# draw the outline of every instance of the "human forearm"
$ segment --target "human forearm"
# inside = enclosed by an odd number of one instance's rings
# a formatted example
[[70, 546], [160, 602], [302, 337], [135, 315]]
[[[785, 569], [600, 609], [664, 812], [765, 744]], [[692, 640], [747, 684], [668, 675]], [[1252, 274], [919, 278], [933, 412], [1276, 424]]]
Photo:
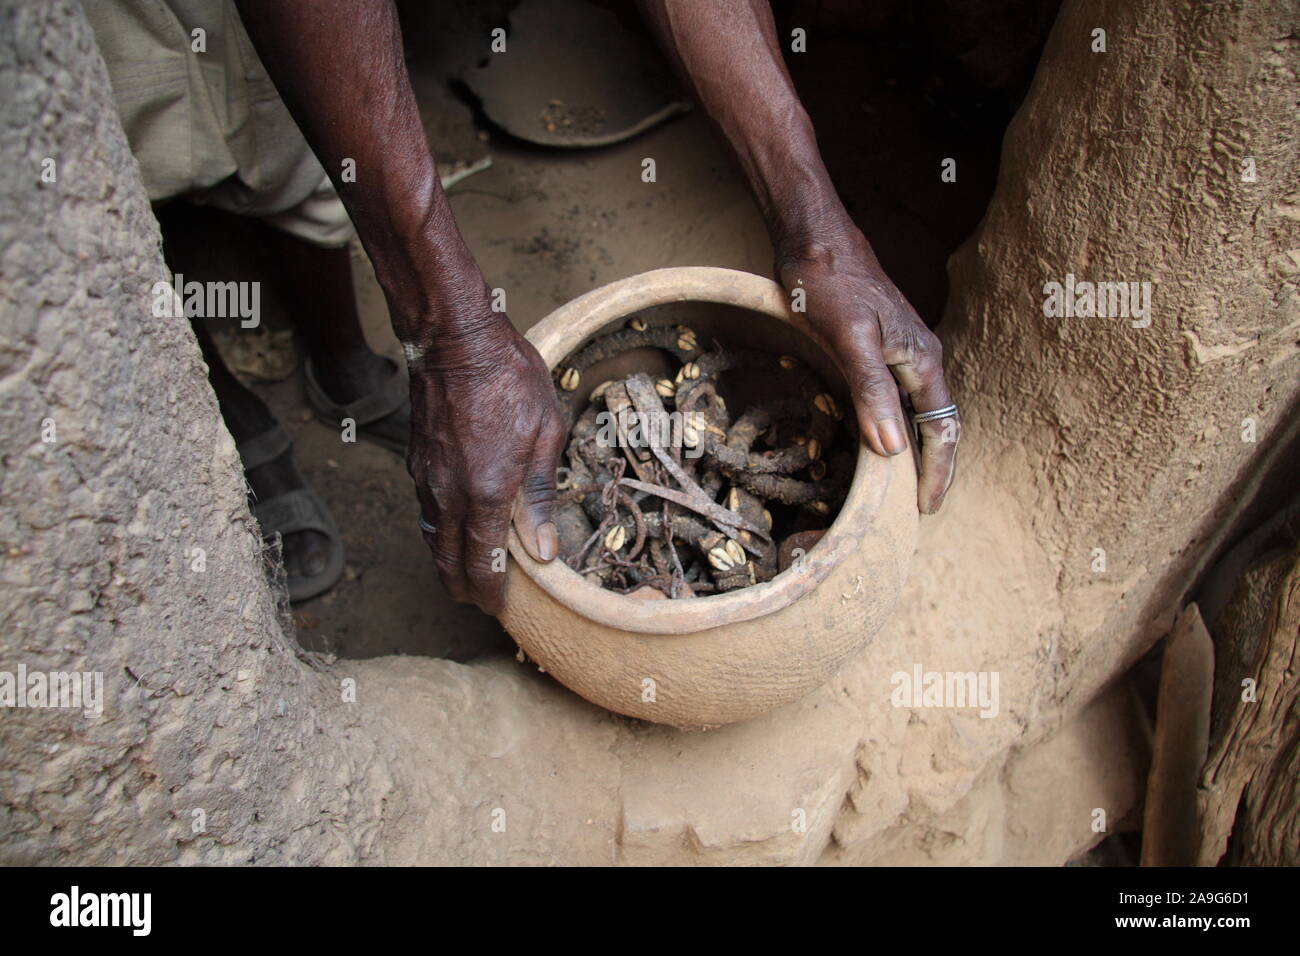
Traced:
[[[392, 3], [385, 0], [240, 0], [241, 16], [276, 86], [334, 183], [373, 262], [411, 373], [411, 433], [407, 456], [420, 504], [422, 529], [442, 581], [453, 598], [473, 601], [492, 614], [503, 606], [505, 579], [498, 562], [512, 519], [526, 549], [538, 560], [553, 560], [558, 544], [552, 516], [557, 458], [567, 436], [548, 370], [536, 351], [490, 303], [490, 292], [454, 221], [432, 160], [404, 63], [400, 32]], [[355, 178], [342, 176], [346, 159], [355, 162]]]
[[[336, 186], [373, 263], [389, 303], [397, 336], [417, 360], [450, 341], [477, 340], [483, 326], [499, 325], [506, 319], [488, 308], [489, 294], [479, 269], [456, 226], [430, 154], [403, 58], [400, 30], [392, 3], [381, 0], [238, 0], [242, 20], [288, 107]], [[356, 175], [343, 177], [346, 160]]]
[[[944, 412], [918, 425], [923, 439], [917, 502], [924, 512], [937, 511], [952, 479], [960, 425], [944, 379], [940, 343], [885, 274], [875, 254], [840, 202], [820, 155], [810, 119], [800, 103], [782, 57], [767, 0], [639, 0], [648, 19], [708, 114], [718, 125], [737, 156], [769, 228], [775, 252], [777, 277], [792, 294], [792, 306], [806, 312], [810, 325], [845, 373], [864, 438], [879, 454], [898, 455], [908, 448], [905, 413], [899, 399], [899, 388], [907, 392], [916, 411]], [[803, 292], [796, 306], [792, 292]]]
[[770, 8], [766, 0], [640, 0], [642, 9], [665, 50], [674, 61], [698, 100], [720, 129], [736, 155], [767, 224], [778, 254], [856, 232], [835, 190], [818, 151], [813, 125], [799, 100], [782, 59]]

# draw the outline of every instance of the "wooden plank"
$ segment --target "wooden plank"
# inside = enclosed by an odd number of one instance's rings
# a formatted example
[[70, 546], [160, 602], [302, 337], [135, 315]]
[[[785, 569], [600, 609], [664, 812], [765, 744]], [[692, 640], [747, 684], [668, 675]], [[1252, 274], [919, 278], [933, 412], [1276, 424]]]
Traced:
[[1196, 603], [1191, 603], [1177, 619], [1164, 652], [1159, 692], [1152, 766], [1149, 775], [1145, 809], [1141, 861], [1143, 866], [1182, 866], [1195, 864], [1199, 846], [1196, 787], [1208, 751], [1211, 701], [1214, 676], [1214, 646]]

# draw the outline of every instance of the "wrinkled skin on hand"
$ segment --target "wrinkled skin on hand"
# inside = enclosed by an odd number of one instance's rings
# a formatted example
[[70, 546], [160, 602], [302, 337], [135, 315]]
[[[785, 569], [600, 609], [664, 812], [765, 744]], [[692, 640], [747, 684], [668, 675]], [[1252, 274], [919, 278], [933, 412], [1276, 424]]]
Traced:
[[504, 599], [507, 535], [512, 518], [524, 547], [536, 560], [553, 560], [559, 544], [551, 514], [556, 496], [556, 466], [567, 435], [548, 369], [535, 349], [502, 317], [489, 328], [439, 346], [436, 352], [411, 365], [412, 428], [408, 451], [408, 468], [414, 480], [424, 519], [436, 530], [423, 532], [443, 584], [454, 599], [474, 603], [490, 615], [500, 613]]
[[[854, 230], [833, 239], [791, 244], [778, 250], [777, 273], [786, 290], [805, 290], [807, 316], [827, 353], [836, 359], [849, 384], [862, 435], [879, 455], [896, 455], [908, 449], [909, 418], [903, 408], [898, 389], [908, 394], [915, 412], [931, 411], [953, 403], [944, 379], [941, 344], [886, 275], [862, 234]], [[929, 515], [939, 510], [954, 475], [960, 423], [956, 418], [922, 423], [918, 508]]]

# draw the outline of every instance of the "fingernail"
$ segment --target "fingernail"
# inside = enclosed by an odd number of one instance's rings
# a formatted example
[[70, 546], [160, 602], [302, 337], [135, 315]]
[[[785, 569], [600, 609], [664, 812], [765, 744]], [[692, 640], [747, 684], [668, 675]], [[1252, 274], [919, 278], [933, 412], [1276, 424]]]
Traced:
[[877, 427], [883, 446], [889, 455], [898, 455], [907, 449], [907, 440], [901, 425], [897, 419], [890, 418], [878, 421]]
[[545, 522], [537, 528], [538, 553], [542, 561], [550, 561], [555, 558], [558, 550], [558, 536], [556, 527], [553, 522]]

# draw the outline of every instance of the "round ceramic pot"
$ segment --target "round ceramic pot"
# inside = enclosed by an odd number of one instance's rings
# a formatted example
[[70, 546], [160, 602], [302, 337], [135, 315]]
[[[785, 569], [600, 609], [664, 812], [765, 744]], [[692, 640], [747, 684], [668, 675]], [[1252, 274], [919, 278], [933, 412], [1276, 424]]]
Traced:
[[[724, 594], [673, 600], [638, 600], [599, 588], [559, 561], [534, 562], [512, 532], [503, 624], [531, 661], [582, 697], [618, 713], [680, 727], [716, 726], [742, 720], [791, 702], [821, 685], [871, 640], [893, 612], [914, 550], [918, 518], [915, 463], [909, 454], [884, 459], [862, 444], [849, 492], [829, 530], [801, 561], [770, 581]], [[527, 333], [550, 369], [596, 335], [618, 327], [632, 313], [673, 311], [670, 303], [712, 303], [689, 320], [702, 343], [715, 340], [797, 356], [818, 370], [846, 409], [851, 409], [842, 375], [813, 339], [802, 314], [790, 312], [788, 295], [774, 282], [752, 274], [717, 268], [691, 267], [656, 270], [607, 285], [560, 307]]]

